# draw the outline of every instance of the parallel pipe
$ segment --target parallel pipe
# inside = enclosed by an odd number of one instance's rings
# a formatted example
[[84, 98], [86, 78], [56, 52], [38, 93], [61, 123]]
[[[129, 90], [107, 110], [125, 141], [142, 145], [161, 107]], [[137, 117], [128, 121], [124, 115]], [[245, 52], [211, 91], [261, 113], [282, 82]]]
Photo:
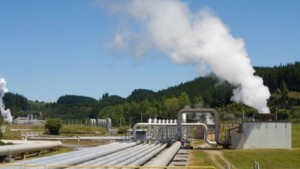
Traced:
[[0, 156], [7, 156], [11, 154], [13, 155], [18, 154], [26, 153], [30, 152], [34, 152], [43, 150], [48, 149], [52, 149], [57, 148], [62, 146], [62, 143], [59, 141], [40, 141], [35, 143], [29, 144], [23, 144], [11, 145], [1, 146], [0, 149]]
[[139, 143], [129, 143], [126, 145], [116, 147], [112, 147], [112, 148], [107, 150], [91, 153], [93, 154], [89, 154], [72, 158], [70, 159], [63, 159], [59, 161], [50, 164], [55, 165], [77, 165], [84, 162], [88, 161], [93, 160], [102, 156], [103, 156], [116, 152], [120, 151], [133, 146]]
[[129, 149], [126, 149], [122, 151], [116, 152], [112, 154], [105, 156], [101, 158], [95, 159], [95, 160], [80, 164], [77, 166], [85, 166], [89, 165], [94, 166], [108, 166], [115, 165], [123, 161], [136, 155], [136, 153], [138, 153], [148, 149], [154, 146], [155, 145], [151, 145], [151, 147], [148, 143], [147, 145], [137, 146], [134, 147]]
[[145, 166], [167, 166], [169, 164], [176, 154], [181, 147], [181, 142], [178, 141], [173, 144], [167, 149], [161, 153], [156, 157], [152, 160], [144, 165]]
[[116, 147], [125, 143], [111, 143], [113, 144], [104, 145], [91, 148], [87, 148], [79, 151], [74, 151], [66, 153], [54, 155], [52, 156], [45, 157], [34, 159], [23, 161], [17, 162], [13, 164], [43, 164], [48, 163], [48, 164], [53, 161], [58, 161], [63, 159], [70, 158], [86, 154], [91, 153], [92, 153], [95, 151], [100, 151], [105, 150], [112, 147]]
[[105, 166], [121, 165], [125, 165], [129, 163], [127, 162], [133, 159], [134, 160], [135, 160], [139, 154], [150, 150], [150, 151], [154, 149], [156, 149], [154, 148], [158, 146], [154, 144], [151, 145], [145, 149], [140, 150], [131, 154], [128, 154], [128, 155], [116, 160], [112, 161], [113, 162], [102, 164]]
[[167, 144], [165, 144], [163, 145], [151, 152], [144, 156], [140, 158], [134, 162], [128, 165], [129, 166], [138, 166], [142, 165], [148, 161], [156, 155], [158, 154], [166, 148]]
[[164, 145], [159, 144], [157, 145], [156, 145], [150, 149], [147, 150], [140, 153], [136, 153], [134, 157], [133, 155], [133, 157], [126, 160], [120, 163], [117, 164], [121, 166], [126, 166], [134, 162], [148, 154], [152, 152], [158, 148]]
[[[208, 135], [208, 128], [206, 124], [204, 123], [182, 123], [181, 126], [200, 126], [204, 127], [204, 140], [210, 145], [216, 145], [218, 144], [214, 141], [210, 141]], [[169, 124], [171, 123], [167, 124], [147, 123], [136, 123], [133, 127], [133, 137], [136, 137], [136, 129], [139, 127], [148, 127], [152, 126], [150, 127], [157, 126], [174, 126], [174, 127], [178, 125], [176, 124]]]
[[221, 142], [219, 136], [219, 116], [216, 110], [212, 109], [183, 109], [179, 111], [177, 115], [177, 127], [178, 137], [181, 141], [182, 135], [181, 127], [182, 125], [182, 115], [185, 113], [210, 113], [214, 115], [215, 129], [215, 140], [218, 145], [228, 145], [224, 142]]
[[[72, 154], [69, 156], [63, 156], [65, 157], [58, 159], [54, 159], [57, 161], [54, 161], [50, 158], [52, 157], [51, 155], [49, 160], [49, 158], [43, 159], [40, 161], [37, 159], [34, 163], [30, 160], [27, 161], [22, 163], [13, 163], [15, 164], [38, 164], [36, 165], [48, 164], [61, 166], [66, 165], [75, 165], [88, 161], [93, 160], [99, 157], [103, 156], [116, 152], [126, 149], [133, 146], [137, 145], [139, 143], [125, 143], [123, 144], [117, 144], [117, 146], [112, 146], [114, 145], [109, 146], [105, 146], [105, 148], [101, 149], [97, 149], [99, 150], [95, 152], [95, 151], [87, 153], [84, 153], [84, 155], [81, 155], [79, 151], [75, 153], [77, 155]], [[41, 169], [44, 167], [32, 167], [36, 169], [42, 168]], [[61, 167], [56, 167], [59, 168]]]

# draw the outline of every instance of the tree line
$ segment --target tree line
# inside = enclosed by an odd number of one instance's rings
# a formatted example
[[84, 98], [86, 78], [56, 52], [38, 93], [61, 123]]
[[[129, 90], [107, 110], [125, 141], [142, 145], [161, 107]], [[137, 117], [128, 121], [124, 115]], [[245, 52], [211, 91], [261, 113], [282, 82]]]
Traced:
[[[98, 100], [87, 96], [66, 95], [58, 98], [57, 102], [53, 103], [47, 103], [36, 101], [31, 101], [22, 95], [10, 93], [6, 94], [4, 100], [6, 107], [11, 109], [14, 117], [26, 115], [28, 113], [38, 114], [41, 119], [56, 117], [63, 119], [111, 118], [114, 125], [125, 124], [130, 125], [136, 122], [145, 121], [149, 118], [175, 118], [178, 111], [185, 107], [195, 108], [202, 107], [209, 107], [216, 108], [220, 113], [222, 118], [226, 119], [231, 118], [239, 118], [244, 115], [249, 116], [253, 116], [257, 111], [247, 106], [240, 104], [236, 104], [231, 101], [232, 91], [234, 87], [225, 81], [220, 82], [213, 73], [205, 77], [198, 77], [193, 80], [155, 92], [147, 89], [135, 89], [126, 99], [116, 95], [109, 95], [109, 93], [104, 93]], [[268, 104], [271, 109], [272, 113], [277, 113], [281, 119], [300, 119], [300, 62], [294, 62], [296, 63], [271, 67], [255, 67], [256, 74], [264, 79], [264, 85], [268, 86], [272, 94]]]

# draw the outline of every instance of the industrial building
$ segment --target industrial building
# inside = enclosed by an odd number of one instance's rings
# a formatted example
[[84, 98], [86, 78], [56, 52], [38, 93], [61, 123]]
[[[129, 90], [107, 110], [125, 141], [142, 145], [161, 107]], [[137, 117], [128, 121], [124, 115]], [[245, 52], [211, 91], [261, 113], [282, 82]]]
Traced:
[[243, 122], [239, 129], [236, 133], [232, 132], [231, 131], [230, 136], [231, 148], [236, 149], [291, 149], [291, 122], [264, 121], [252, 121], [250, 122]]

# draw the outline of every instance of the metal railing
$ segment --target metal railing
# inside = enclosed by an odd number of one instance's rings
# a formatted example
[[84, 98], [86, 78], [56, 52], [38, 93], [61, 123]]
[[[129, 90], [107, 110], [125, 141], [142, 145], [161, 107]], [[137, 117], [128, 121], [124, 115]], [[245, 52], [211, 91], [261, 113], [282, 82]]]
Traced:
[[43, 165], [25, 164], [0, 164], [0, 169], [9, 167], [11, 169], [51, 169], [64, 168], [85, 169], [89, 168], [90, 169], [119, 169], [123, 168], [130, 169], [137, 169], [135, 168], [144, 169], [216, 169], [216, 167], [212, 166], [89, 166], [79, 165], [75, 166], [65, 165]]
[[24, 137], [37, 137], [43, 135], [43, 132], [21, 132], [21, 136]]

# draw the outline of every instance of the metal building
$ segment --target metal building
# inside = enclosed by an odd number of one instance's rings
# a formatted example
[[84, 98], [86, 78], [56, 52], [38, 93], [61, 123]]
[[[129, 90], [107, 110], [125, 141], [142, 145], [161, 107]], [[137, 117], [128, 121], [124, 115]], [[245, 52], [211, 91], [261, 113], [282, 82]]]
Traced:
[[242, 127], [237, 130], [237, 132], [231, 132], [229, 138], [231, 141], [231, 148], [236, 149], [289, 149], [292, 147], [291, 144], [291, 122], [283, 122], [267, 121], [265, 122], [243, 122], [241, 126]]

